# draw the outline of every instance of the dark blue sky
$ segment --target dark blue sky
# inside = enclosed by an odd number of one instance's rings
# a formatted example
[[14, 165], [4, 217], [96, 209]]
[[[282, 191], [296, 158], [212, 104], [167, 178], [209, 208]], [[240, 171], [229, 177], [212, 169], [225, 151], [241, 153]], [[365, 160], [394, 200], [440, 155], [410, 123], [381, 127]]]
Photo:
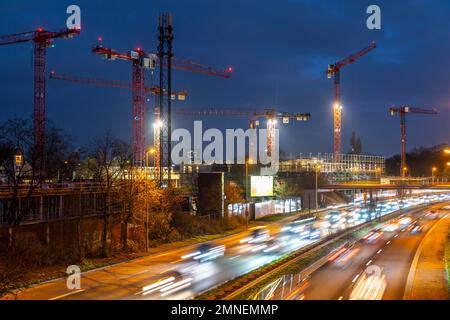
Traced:
[[[408, 148], [449, 142], [450, 62], [450, 2], [446, 0], [398, 0], [394, 1], [334, 0], [210, 1], [179, 0], [133, 1], [39, 0], [1, 0], [0, 5], [0, 35], [34, 30], [38, 25], [54, 31], [65, 27], [67, 5], [78, 4], [82, 11], [82, 35], [69, 41], [58, 40], [55, 48], [48, 50], [48, 68], [75, 75], [131, 81], [131, 68], [129, 63], [121, 61], [105, 62], [89, 51], [99, 35], [103, 36], [105, 45], [124, 51], [139, 46], [149, 51], [156, 51], [156, 17], [160, 12], [171, 11], [174, 17], [174, 48], [176, 56], [219, 67], [233, 66], [235, 72], [230, 80], [174, 71], [174, 88], [189, 90], [187, 101], [174, 105], [181, 108], [232, 107], [250, 107], [263, 109], [274, 106], [281, 111], [311, 112], [313, 117], [309, 123], [292, 123], [281, 128], [281, 149], [291, 153], [330, 152], [332, 147], [332, 82], [324, 76], [327, 65], [365, 47], [373, 40], [377, 41], [378, 48], [342, 71], [343, 131], [344, 152], [348, 150], [350, 133], [353, 129], [361, 136], [364, 152], [381, 153], [388, 156], [399, 151], [399, 120], [388, 115], [388, 106], [400, 104], [439, 108], [440, 116], [411, 116], [408, 120]], [[62, 127], [75, 138], [74, 146], [86, 144], [90, 137], [102, 135], [108, 128], [121, 138], [129, 139], [131, 134], [131, 93], [123, 90], [83, 86], [69, 83], [48, 81], [47, 115], [58, 127]], [[0, 122], [15, 116], [31, 117], [33, 100], [32, 43], [0, 47]], [[366, 27], [366, 7], [371, 4], [380, 5], [382, 12], [382, 31], [369, 31]], [[223, 128], [248, 127], [245, 119], [209, 119], [203, 126]], [[175, 126], [193, 126], [185, 119], [175, 118]]]

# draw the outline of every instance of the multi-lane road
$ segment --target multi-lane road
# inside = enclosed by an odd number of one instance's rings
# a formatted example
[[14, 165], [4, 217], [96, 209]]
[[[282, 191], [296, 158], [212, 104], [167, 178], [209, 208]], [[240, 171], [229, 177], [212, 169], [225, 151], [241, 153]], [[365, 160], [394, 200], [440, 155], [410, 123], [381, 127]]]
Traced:
[[[266, 228], [270, 233], [270, 242], [252, 244], [242, 243], [242, 239], [249, 235], [249, 231], [215, 241], [214, 246], [226, 246], [225, 255], [213, 260], [202, 263], [180, 258], [198, 250], [197, 246], [181, 248], [88, 272], [81, 274], [81, 288], [77, 290], [68, 290], [65, 278], [45, 283], [7, 295], [6, 299], [157, 299], [189, 299], [204, 291], [268, 263], [286, 254], [319, 240], [306, 238], [300, 239], [291, 235], [287, 241], [282, 229], [291, 220], [268, 224]], [[345, 298], [354, 278], [369, 261], [385, 268], [389, 287], [386, 297], [400, 298], [406, 270], [422, 235], [412, 236], [399, 232], [398, 236], [387, 234], [375, 244], [361, 246], [361, 251], [352, 263], [344, 268], [339, 268], [330, 264], [322, 268], [312, 275], [309, 287], [305, 295], [307, 299], [334, 299]], [[364, 220], [346, 220], [343, 216], [338, 219], [340, 225], [338, 229], [333, 229], [328, 222], [330, 212], [323, 212], [318, 217], [321, 237], [329, 234], [364, 222]], [[393, 211], [398, 204], [387, 206], [381, 204], [380, 209], [386, 214]], [[364, 216], [363, 212], [355, 209], [352, 214], [359, 217]], [[420, 204], [415, 200], [410, 202], [410, 206]], [[447, 197], [433, 200], [441, 201], [449, 198]], [[348, 209], [346, 215], [351, 216]]]
[[352, 292], [355, 288], [359, 279], [369, 266], [375, 266], [381, 269], [385, 276], [386, 287], [382, 298], [388, 300], [397, 300], [403, 298], [408, 277], [415, 254], [418, 247], [427, 232], [436, 221], [425, 217], [425, 213], [429, 212], [429, 208], [415, 210], [411, 212], [411, 218], [424, 228], [419, 232], [414, 234], [407, 226], [390, 231], [385, 231], [381, 237], [375, 242], [369, 243], [366, 241], [362, 241], [354, 248], [355, 252], [344, 264], [338, 259], [328, 261], [320, 268], [310, 275], [308, 282], [308, 286], [303, 291], [302, 299], [313, 300], [328, 300], [349, 299]]

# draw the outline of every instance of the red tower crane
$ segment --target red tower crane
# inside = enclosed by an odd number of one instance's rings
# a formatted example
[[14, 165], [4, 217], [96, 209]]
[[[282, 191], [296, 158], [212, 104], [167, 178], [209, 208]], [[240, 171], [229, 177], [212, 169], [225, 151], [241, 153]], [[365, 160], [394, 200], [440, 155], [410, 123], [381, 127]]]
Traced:
[[70, 29], [54, 32], [44, 30], [41, 28], [36, 29], [38, 30], [33, 31], [3, 36], [0, 36], [0, 46], [8, 45], [33, 41], [34, 43], [34, 104], [33, 123], [34, 143], [38, 158], [42, 156], [43, 149], [45, 142], [46, 101], [46, 52], [47, 48], [53, 47], [54, 39], [61, 38], [65, 39], [74, 37], [80, 33], [80, 29]]
[[[103, 79], [86, 77], [71, 75], [63, 73], [58, 73], [52, 70], [49, 75], [49, 79], [65, 81], [81, 84], [90, 85], [101, 87], [106, 87], [122, 89], [132, 90], [132, 84], [130, 83], [117, 80]], [[187, 91], [176, 91], [172, 93], [171, 100], [185, 100], [187, 95]], [[149, 93], [153, 95], [159, 95], [160, 91], [160, 86], [153, 86], [151, 87], [145, 87], [144, 91]]]
[[240, 108], [211, 108], [207, 109], [179, 109], [174, 113], [178, 115], [199, 116], [213, 116], [226, 117], [224, 116], [250, 117], [250, 128], [255, 129], [259, 124], [259, 118], [266, 118], [267, 138], [267, 148], [266, 153], [270, 158], [273, 142], [274, 144], [275, 130], [277, 129], [279, 120], [286, 124], [291, 120], [300, 121], [307, 121], [311, 118], [311, 113], [298, 113], [280, 112], [273, 109], [264, 109], [260, 110]]
[[[152, 53], [148, 54], [140, 48], [136, 48], [136, 50], [125, 52], [119, 52], [114, 49], [105, 47], [101, 43], [92, 49], [92, 52], [103, 56], [109, 60], [113, 60], [117, 59], [131, 61], [132, 63], [132, 90], [133, 94], [132, 131], [133, 162], [135, 166], [143, 166], [145, 161], [145, 82], [145, 69], [154, 69], [159, 63], [157, 55]], [[229, 78], [232, 71], [231, 68], [220, 70], [198, 64], [189, 60], [185, 60], [172, 58], [171, 63], [173, 68], [197, 73], [222, 77]], [[163, 64], [167, 63], [165, 60]]]
[[342, 150], [341, 143], [341, 135], [342, 109], [340, 87], [340, 72], [343, 67], [352, 63], [366, 54], [376, 48], [376, 43], [372, 42], [369, 46], [353, 54], [342, 60], [328, 66], [327, 75], [328, 78], [334, 77], [334, 93], [333, 116], [333, 151], [335, 155], [340, 154]]
[[403, 179], [406, 174], [407, 169], [406, 164], [406, 114], [411, 113], [420, 114], [437, 115], [437, 109], [425, 109], [406, 106], [401, 106], [399, 107], [392, 107], [389, 109], [391, 116], [400, 115], [400, 126], [401, 132], [400, 136], [401, 140], [401, 157], [400, 174]]

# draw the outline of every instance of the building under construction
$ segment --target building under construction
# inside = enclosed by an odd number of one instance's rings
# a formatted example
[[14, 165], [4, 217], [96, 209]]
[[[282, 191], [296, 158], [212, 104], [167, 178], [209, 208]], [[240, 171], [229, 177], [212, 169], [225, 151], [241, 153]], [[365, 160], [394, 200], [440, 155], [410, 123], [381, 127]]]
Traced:
[[300, 157], [280, 161], [280, 172], [317, 172], [323, 175], [326, 175], [330, 183], [339, 182], [364, 181], [372, 181], [379, 180], [385, 172], [385, 158], [382, 156], [346, 154], [318, 154], [316, 155], [310, 154], [308, 155], [300, 155]]

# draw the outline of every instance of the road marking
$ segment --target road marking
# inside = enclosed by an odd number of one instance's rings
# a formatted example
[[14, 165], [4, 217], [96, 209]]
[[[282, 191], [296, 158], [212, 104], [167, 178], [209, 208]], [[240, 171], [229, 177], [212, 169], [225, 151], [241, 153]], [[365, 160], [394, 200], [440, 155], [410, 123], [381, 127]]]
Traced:
[[377, 251], [377, 254], [380, 254], [382, 251], [382, 249], [381, 249]]
[[355, 283], [360, 276], [360, 274], [357, 274], [352, 281], [352, 283]]
[[337, 299], [339, 300], [343, 300], [343, 296], [341, 296]]
[[62, 295], [47, 299], [50, 300], [55, 300], [69, 296], [75, 294], [79, 293], [83, 291], [85, 291], [85, 289], [78, 289], [80, 290], [76, 290]]
[[183, 259], [180, 259], [175, 261], [169, 262], [172, 264], [176, 264], [183, 261]]
[[393, 237], [396, 238], [398, 237], [398, 234], [397, 234]]
[[369, 260], [366, 264], [366, 266], [370, 265], [372, 262], [372, 260]]
[[387, 245], [389, 245], [391, 243], [390, 239], [386, 244]]

